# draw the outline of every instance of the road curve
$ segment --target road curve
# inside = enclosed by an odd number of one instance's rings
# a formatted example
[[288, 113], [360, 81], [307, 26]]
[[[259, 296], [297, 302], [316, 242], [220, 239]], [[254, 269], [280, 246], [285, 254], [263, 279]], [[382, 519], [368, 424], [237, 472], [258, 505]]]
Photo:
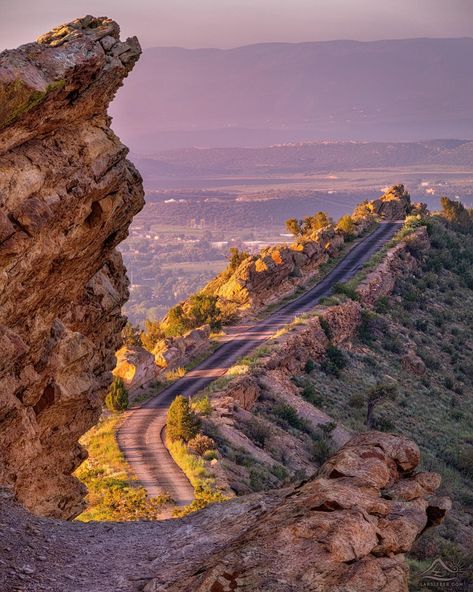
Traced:
[[169, 493], [179, 506], [186, 505], [194, 499], [193, 488], [185, 475], [174, 462], [164, 443], [163, 431], [165, 427], [167, 411], [174, 398], [179, 394], [191, 397], [224, 373], [239, 359], [268, 339], [277, 331], [292, 321], [295, 316], [311, 309], [324, 297], [330, 295], [336, 283], [349, 281], [370, 257], [399, 230], [403, 222], [382, 222], [376, 230], [358, 243], [324, 279], [296, 299], [280, 308], [260, 322], [236, 328], [222, 339], [222, 343], [206, 360], [162, 392], [139, 407], [131, 410], [117, 433], [118, 443], [132, 469], [150, 496], [156, 496], [164, 492]]

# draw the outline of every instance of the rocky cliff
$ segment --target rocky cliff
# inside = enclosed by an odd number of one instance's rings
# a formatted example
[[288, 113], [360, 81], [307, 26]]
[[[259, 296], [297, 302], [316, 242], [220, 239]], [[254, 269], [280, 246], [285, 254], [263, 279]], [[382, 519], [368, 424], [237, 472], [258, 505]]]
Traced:
[[0, 535], [9, 542], [3, 553], [0, 569], [0, 588], [6, 592], [16, 590], [63, 592], [114, 592], [118, 590], [125, 592], [188, 592], [264, 591], [373, 592], [407, 592], [408, 572], [404, 555], [424, 530], [441, 522], [450, 506], [449, 499], [434, 496], [441, 479], [434, 473], [416, 471], [420, 456], [418, 447], [406, 438], [375, 432], [356, 436], [323, 466], [318, 477], [298, 485], [217, 504], [185, 519], [164, 522], [106, 523], [75, 524], [32, 517], [13, 503], [8, 493], [3, 491], [0, 500]]
[[98, 420], [124, 321], [119, 309], [128, 296], [126, 275], [116, 244], [125, 238], [131, 218], [144, 206], [140, 174], [126, 158], [127, 150], [111, 130], [106, 108], [141, 53], [136, 37], [121, 43], [117, 24], [106, 18], [85, 17], [51, 31], [33, 43], [0, 54], [0, 315], [0, 483], [11, 485], [22, 504], [40, 514], [69, 518], [83, 510], [83, 488], [71, 474], [86, 455], [77, 439]]

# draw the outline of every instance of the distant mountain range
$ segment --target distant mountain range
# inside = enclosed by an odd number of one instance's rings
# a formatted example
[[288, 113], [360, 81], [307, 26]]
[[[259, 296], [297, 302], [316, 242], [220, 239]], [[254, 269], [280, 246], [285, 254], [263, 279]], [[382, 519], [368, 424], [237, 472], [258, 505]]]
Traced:
[[473, 141], [463, 140], [434, 140], [425, 142], [384, 143], [380, 142], [326, 142], [280, 145], [263, 148], [195, 148], [177, 149], [158, 153], [152, 157], [131, 155], [146, 180], [161, 176], [167, 177], [236, 176], [255, 176], [291, 174], [303, 174], [360, 169], [388, 168], [421, 165], [449, 165], [461, 167], [471, 167], [473, 162]]
[[229, 50], [211, 49], [154, 48], [146, 50], [127, 84], [120, 91], [112, 109], [115, 119], [114, 126], [127, 144], [138, 153], [153, 153], [159, 150], [192, 146], [262, 146], [278, 143], [327, 139], [407, 141], [445, 137], [473, 138], [473, 38], [453, 39], [416, 39], [369, 42], [339, 41], [290, 44], [276, 43], [252, 45]]

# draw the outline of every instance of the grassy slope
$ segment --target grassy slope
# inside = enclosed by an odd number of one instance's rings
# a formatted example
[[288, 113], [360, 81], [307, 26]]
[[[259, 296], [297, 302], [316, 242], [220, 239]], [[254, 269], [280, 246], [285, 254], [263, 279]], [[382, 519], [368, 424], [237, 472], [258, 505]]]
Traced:
[[[356, 431], [365, 430], [367, 390], [380, 382], [397, 382], [398, 394], [395, 400], [383, 403], [375, 411], [375, 428], [412, 437], [422, 450], [423, 469], [437, 471], [443, 475], [441, 493], [454, 498], [454, 510], [446, 523], [420, 540], [414, 554], [415, 559], [422, 560], [442, 554], [448, 559], [471, 557], [466, 550], [471, 540], [471, 512], [473, 508], [473, 408], [471, 404], [473, 393], [473, 273], [473, 236], [455, 232], [436, 220], [431, 227], [432, 248], [425, 258], [422, 268], [417, 275], [399, 281], [392, 296], [377, 303], [377, 313], [366, 316], [358, 338], [349, 350], [344, 351], [347, 366], [338, 377], [325, 374], [318, 365], [311, 374], [318, 406], [335, 418]], [[426, 365], [425, 373], [419, 376], [404, 367], [403, 358], [409, 350], [414, 350]]]

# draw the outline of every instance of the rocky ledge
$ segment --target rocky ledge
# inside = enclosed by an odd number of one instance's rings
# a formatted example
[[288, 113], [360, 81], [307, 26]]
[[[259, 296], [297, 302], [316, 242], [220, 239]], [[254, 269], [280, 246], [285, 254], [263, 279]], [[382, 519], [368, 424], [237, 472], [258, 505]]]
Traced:
[[6, 491], [0, 499], [0, 536], [9, 543], [3, 552], [0, 570], [0, 588], [8, 592], [22, 586], [30, 592], [45, 590], [52, 592], [129, 592], [141, 590], [148, 592], [223, 592], [234, 590], [241, 592], [267, 591], [276, 592], [304, 591], [331, 592], [407, 592], [408, 571], [404, 555], [424, 530], [441, 522], [450, 506], [449, 499], [434, 496], [441, 480], [436, 473], [414, 472], [419, 462], [419, 450], [414, 443], [402, 437], [376, 432], [357, 435], [321, 467], [318, 477], [293, 487], [249, 496], [214, 505], [184, 519], [160, 522], [116, 523], [70, 523], [34, 517], [16, 505]]
[[124, 239], [133, 216], [144, 206], [140, 174], [126, 158], [127, 150], [111, 130], [106, 108], [141, 53], [136, 37], [121, 43], [117, 24], [106, 18], [85, 17], [56, 29], [32, 43], [0, 54], [0, 351], [0, 483], [10, 485], [21, 503], [38, 514], [67, 518], [77, 515], [83, 508], [83, 488], [71, 474], [87, 455], [78, 443], [79, 437], [97, 421], [115, 362], [114, 354], [120, 345], [120, 332], [124, 322], [120, 309], [129, 294], [121, 257], [114, 247]]

